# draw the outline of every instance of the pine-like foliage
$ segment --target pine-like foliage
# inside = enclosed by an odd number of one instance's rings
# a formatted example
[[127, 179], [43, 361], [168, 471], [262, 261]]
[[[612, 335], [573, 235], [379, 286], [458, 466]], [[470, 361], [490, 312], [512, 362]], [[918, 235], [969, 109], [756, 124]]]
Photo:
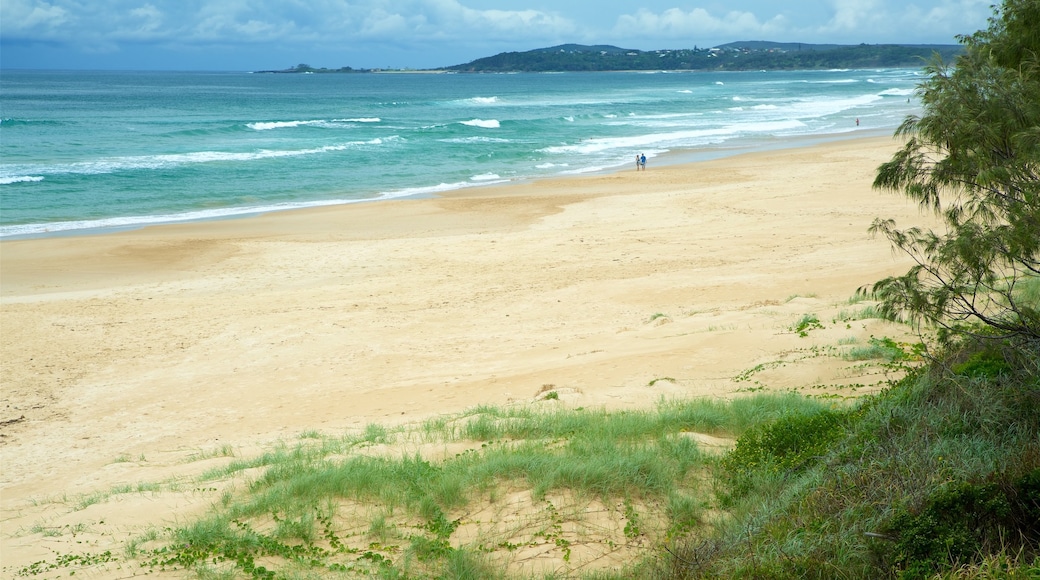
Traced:
[[870, 231], [884, 235], [897, 247], [917, 262], [906, 274], [878, 281], [872, 288], [888, 317], [938, 325], [941, 338], [980, 328], [998, 336], [1040, 340], [1040, 311], [1035, 290], [1040, 274], [1040, 0], [1005, 0], [990, 20], [988, 29], [958, 39], [966, 48], [951, 67], [937, 59], [926, 68], [927, 78], [917, 89], [923, 106], [923, 115], [908, 117], [895, 133], [906, 142], [890, 161], [879, 167], [873, 187], [900, 192], [940, 216], [945, 232], [920, 228], [898, 229], [892, 220], [876, 219]]

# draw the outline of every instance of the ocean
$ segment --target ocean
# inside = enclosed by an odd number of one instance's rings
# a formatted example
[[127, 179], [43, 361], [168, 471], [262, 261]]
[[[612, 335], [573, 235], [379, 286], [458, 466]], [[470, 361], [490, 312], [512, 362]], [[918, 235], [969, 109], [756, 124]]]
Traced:
[[374, 73], [362, 74], [253, 74], [238, 72], [135, 72], [3, 71], [0, 77], [0, 238], [31, 237], [135, 227], [156, 223], [223, 218], [303, 207], [429, 195], [472, 186], [632, 168], [636, 154], [647, 154], [649, 168], [677, 153], [712, 155], [780, 146], [798, 137], [834, 138], [858, 131], [892, 131], [919, 107], [913, 92], [921, 78], [919, 69], [649, 73], [469, 74]]

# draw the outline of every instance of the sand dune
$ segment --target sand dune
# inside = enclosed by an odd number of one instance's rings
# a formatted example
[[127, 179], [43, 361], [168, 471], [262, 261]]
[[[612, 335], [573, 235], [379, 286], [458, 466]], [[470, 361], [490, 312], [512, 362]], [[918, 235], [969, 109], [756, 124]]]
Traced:
[[[908, 262], [866, 231], [875, 216], [894, 217], [902, 224], [926, 221], [903, 197], [871, 190], [874, 171], [898, 146], [884, 136], [750, 154], [713, 161], [470, 190], [435, 199], [403, 200], [282, 213], [245, 219], [154, 227], [128, 232], [0, 243], [2, 392], [0, 434], [3, 574], [86, 539], [101, 550], [150, 522], [170, 521], [207, 507], [209, 500], [186, 493], [153, 498], [129, 497], [80, 508], [42, 498], [79, 497], [115, 485], [189, 475], [215, 460], [185, 464], [184, 458], [230, 446], [243, 455], [307, 430], [340, 432], [374, 423], [400, 424], [481, 404], [503, 405], [533, 401], [549, 387], [558, 392], [563, 404], [615, 408], [644, 407], [663, 397], [732, 397], [749, 388], [804, 388], [850, 396], [869, 391], [886, 378], [883, 368], [812, 354], [873, 336], [909, 337], [911, 329], [855, 315], [848, 301], [858, 287], [907, 268]], [[800, 336], [790, 328], [803, 314], [816, 314], [824, 327]], [[77, 538], [45, 531], [90, 522]]]

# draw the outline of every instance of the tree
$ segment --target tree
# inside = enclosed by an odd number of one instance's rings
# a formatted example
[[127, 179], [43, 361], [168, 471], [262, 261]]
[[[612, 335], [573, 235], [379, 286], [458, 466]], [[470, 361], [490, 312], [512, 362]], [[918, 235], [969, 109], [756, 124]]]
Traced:
[[[917, 87], [924, 113], [906, 118], [895, 133], [904, 139], [904, 147], [878, 168], [874, 188], [901, 192], [924, 208], [935, 211], [946, 231], [917, 228], [897, 229], [894, 220], [875, 219], [870, 232], [886, 236], [895, 247], [911, 256], [916, 264], [905, 275], [886, 278], [873, 285], [871, 292], [881, 301], [883, 313], [890, 318], [937, 325], [942, 339], [982, 326], [990, 334], [1040, 341], [1040, 308], [1034, 294], [1040, 286], [1040, 14], [1040, 0], [1005, 0], [1002, 7], [995, 7], [988, 29], [957, 38], [966, 48], [950, 67], [936, 57], [925, 70], [927, 78]], [[1026, 297], [1029, 286], [1034, 296]]]

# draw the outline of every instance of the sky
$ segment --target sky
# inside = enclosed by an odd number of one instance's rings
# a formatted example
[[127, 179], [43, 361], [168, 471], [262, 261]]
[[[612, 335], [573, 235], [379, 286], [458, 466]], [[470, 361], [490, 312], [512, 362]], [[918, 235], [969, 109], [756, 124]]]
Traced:
[[0, 5], [0, 69], [175, 70], [258, 70], [287, 68], [300, 64], [322, 67], [425, 69], [449, 66], [508, 51], [524, 51], [569, 43], [606, 44], [639, 50], [703, 48], [741, 40], [849, 44], [956, 44], [956, 36], [986, 28], [993, 0], [671, 0], [265, 0], [1, 0]]

